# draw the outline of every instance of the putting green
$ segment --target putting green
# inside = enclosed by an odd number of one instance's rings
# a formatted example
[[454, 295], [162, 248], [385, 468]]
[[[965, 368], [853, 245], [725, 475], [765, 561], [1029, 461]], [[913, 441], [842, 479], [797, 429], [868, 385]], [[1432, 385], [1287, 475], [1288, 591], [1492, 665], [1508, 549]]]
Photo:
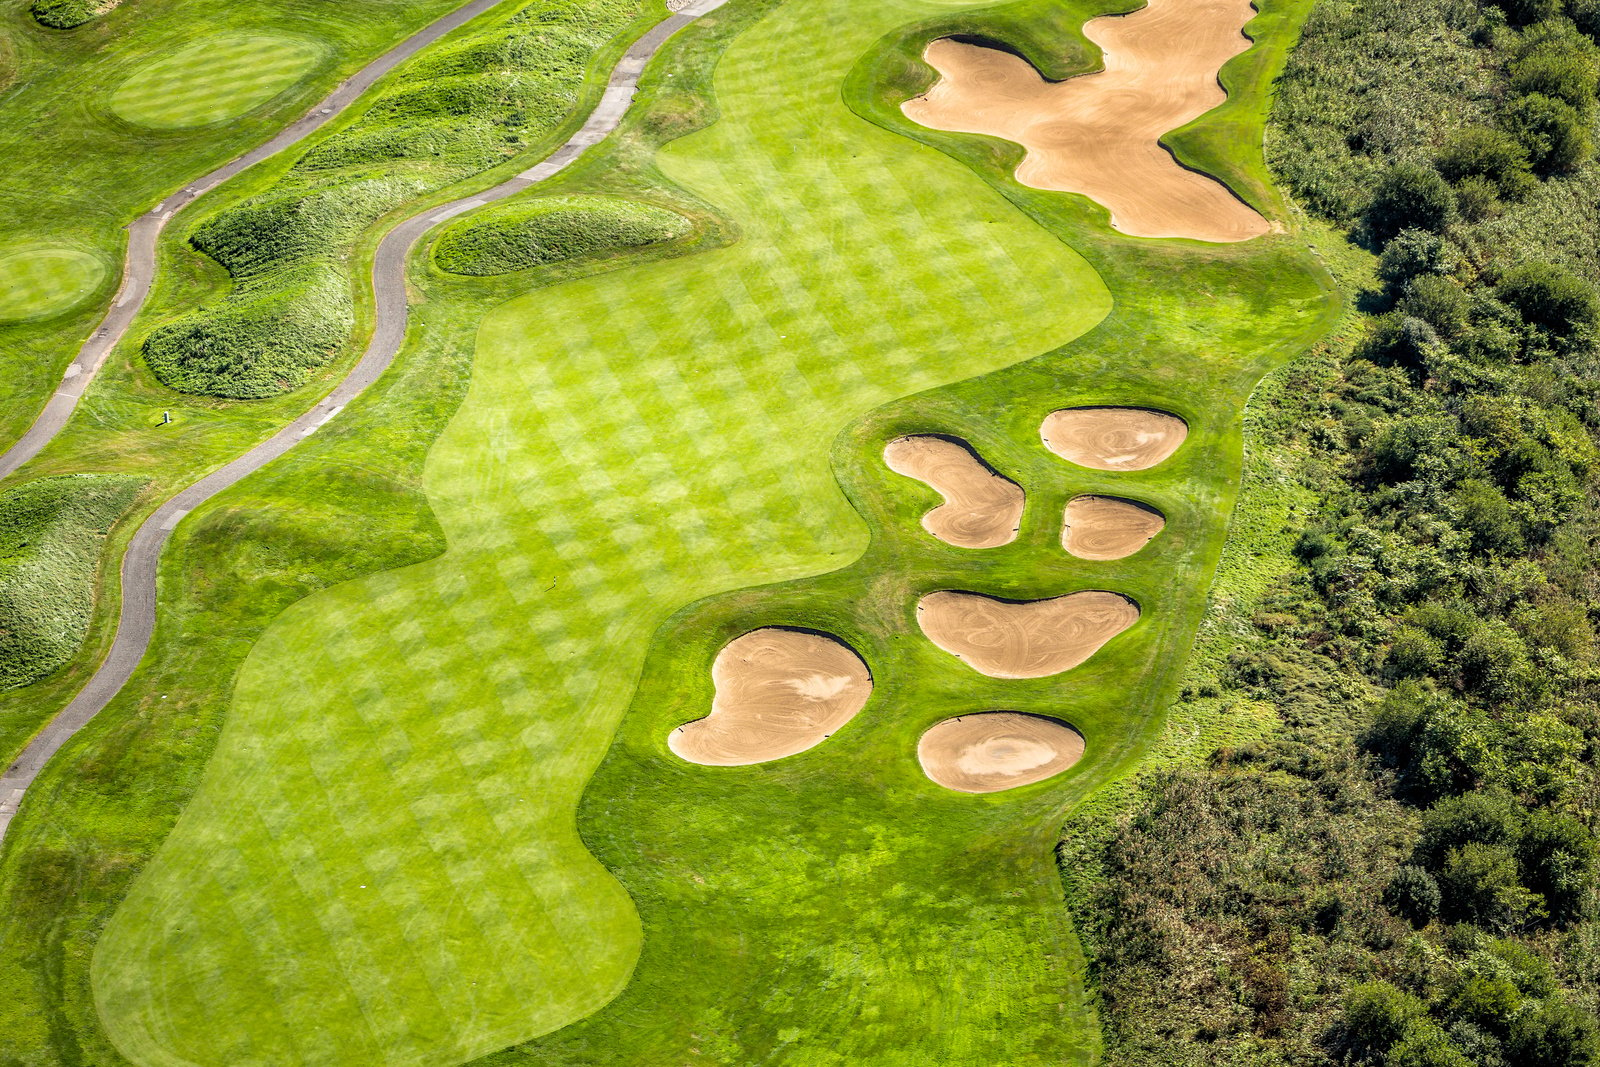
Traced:
[[209, 125], [241, 116], [272, 98], [303, 78], [323, 54], [323, 47], [309, 39], [277, 35], [216, 34], [196, 41], [178, 51], [151, 61], [121, 84], [110, 96], [111, 111], [129, 123], [156, 129], [178, 129]]
[[640, 951], [640, 922], [626, 893], [582, 845], [574, 822], [579, 796], [625, 710], [651, 634], [675, 608], [711, 592], [832, 569], [858, 555], [868, 535], [823, 461], [837, 432], [884, 401], [1029, 359], [1073, 339], [1107, 314], [1111, 298], [1089, 265], [954, 159], [865, 122], [846, 108], [839, 87], [854, 63], [884, 33], [941, 5], [810, 0], [785, 6], [735, 41], [718, 70], [719, 123], [672, 145], [662, 162], [671, 175], [732, 216], [744, 234], [736, 246], [538, 291], [499, 309], [482, 325], [470, 396], [430, 456], [425, 486], [451, 546], [439, 560], [337, 587], [295, 606], [270, 629], [245, 664], [224, 734], [200, 792], [105, 932], [93, 962], [97, 1005], [118, 1047], [138, 1064], [289, 1062], [305, 1064], [449, 1062], [548, 1031], [595, 1011], [622, 989]]
[[0, 321], [17, 321], [41, 318], [64, 312], [89, 297], [103, 281], [107, 272], [106, 264], [98, 257], [80, 250], [65, 248], [33, 248], [0, 253]]

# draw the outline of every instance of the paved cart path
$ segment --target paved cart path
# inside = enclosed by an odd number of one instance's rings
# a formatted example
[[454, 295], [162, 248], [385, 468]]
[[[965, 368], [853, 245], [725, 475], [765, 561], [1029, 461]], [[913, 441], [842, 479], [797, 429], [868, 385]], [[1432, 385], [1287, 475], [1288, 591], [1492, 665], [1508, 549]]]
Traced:
[[[139, 528], [125, 553], [121, 574], [123, 599], [116, 638], [103, 663], [71, 703], [43, 728], [0, 779], [0, 841], [31, 783], [54, 754], [122, 689], [147, 651], [156, 622], [157, 574], [161, 551], [179, 522], [192, 510], [293, 448], [329, 420], [382, 375], [400, 349], [407, 330], [406, 263], [424, 234], [445, 220], [488, 203], [513, 196], [556, 174], [615, 129], [629, 109], [644, 67], [669, 37], [726, 0], [700, 0], [663, 20], [632, 45], [613, 70], [601, 100], [582, 128], [543, 162], [482, 193], [428, 210], [399, 224], [384, 237], [377, 250], [372, 273], [376, 317], [373, 337], [363, 356], [330, 394], [271, 438], [167, 500]], [[408, 41], [403, 49], [431, 32], [430, 42], [500, 0], [478, 0]], [[118, 338], [138, 308], [133, 300], [117, 334]], [[59, 418], [63, 424], [81, 390], [80, 386]], [[304, 136], [313, 126], [279, 145], [283, 147]], [[147, 271], [138, 303], [150, 285]], [[94, 370], [80, 371], [86, 385]], [[94, 358], [103, 359], [115, 338]], [[0, 463], [0, 477], [13, 468]], [[153, 255], [156, 229], [149, 238]], [[191, 188], [201, 191], [208, 178]]]

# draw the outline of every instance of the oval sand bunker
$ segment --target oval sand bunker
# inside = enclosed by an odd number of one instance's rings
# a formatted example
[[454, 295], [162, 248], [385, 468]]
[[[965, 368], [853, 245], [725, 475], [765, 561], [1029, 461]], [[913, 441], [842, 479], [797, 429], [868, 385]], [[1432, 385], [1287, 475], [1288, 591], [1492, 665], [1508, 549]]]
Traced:
[[945, 498], [945, 503], [924, 514], [922, 524], [934, 536], [954, 546], [977, 549], [997, 547], [1012, 542], [1018, 534], [1025, 498], [1021, 487], [989, 469], [967, 445], [933, 435], [910, 435], [890, 442], [884, 449], [885, 463], [893, 471], [928, 484]]
[[741, 636], [722, 648], [712, 666], [715, 694], [710, 715], [676, 728], [668, 738], [669, 748], [682, 759], [703, 765], [738, 766], [774, 760], [812, 748], [855, 716], [865, 704], [873, 688], [870, 673], [860, 657], [838, 640], [820, 634], [780, 628], [763, 628]]
[[1054, 411], [1046, 417], [1041, 427], [1041, 437], [1047, 449], [1070, 462], [1093, 469], [1124, 472], [1151, 468], [1169, 458], [1186, 439], [1188, 428], [1182, 418], [1148, 409], [1117, 407], [1086, 407]]
[[1072, 499], [1065, 508], [1062, 540], [1064, 549], [1074, 556], [1091, 561], [1105, 561], [1121, 559], [1140, 551], [1164, 528], [1166, 519], [1157, 509], [1133, 501], [1106, 496], [1086, 495]]
[[1009, 52], [947, 38], [930, 42], [924, 58], [942, 77], [926, 94], [902, 105], [906, 116], [933, 129], [996, 136], [1022, 145], [1028, 152], [1015, 177], [1026, 186], [1084, 194], [1107, 208], [1118, 231], [1141, 237], [1174, 237], [1236, 243], [1268, 232], [1268, 222], [1214, 178], [1183, 168], [1161, 144], [1159, 138], [1221, 104], [1227, 98], [1217, 78], [1222, 64], [1251, 46], [1241, 30], [1256, 15], [1251, 0], [1154, 0], [1130, 15], [1095, 18], [1084, 25], [1085, 35], [1104, 50], [1104, 70], [1055, 83], [1046, 81], [1029, 62]]
[[1082, 664], [1113, 637], [1130, 627], [1139, 617], [1139, 608], [1125, 596], [1107, 591], [1084, 591], [1044, 600], [1016, 602], [966, 592], [940, 591], [923, 597], [918, 606], [918, 623], [930, 641], [986, 676], [1011, 679], [1038, 678], [1060, 673]]
[[986, 793], [1002, 791], [1045, 780], [1069, 768], [1081, 759], [1086, 746], [1082, 735], [1064, 724], [1042, 716], [1012, 712], [989, 712], [963, 716], [938, 723], [923, 734], [918, 745], [918, 757], [925, 774], [937, 784], [965, 793]]

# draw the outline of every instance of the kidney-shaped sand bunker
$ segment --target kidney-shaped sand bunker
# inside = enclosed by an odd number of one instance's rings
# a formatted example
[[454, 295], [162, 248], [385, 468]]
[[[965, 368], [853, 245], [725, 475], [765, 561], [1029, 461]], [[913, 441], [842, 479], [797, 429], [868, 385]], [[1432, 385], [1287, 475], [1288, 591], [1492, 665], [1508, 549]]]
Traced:
[[1047, 677], [1081, 665], [1114, 636], [1129, 628], [1139, 618], [1139, 609], [1133, 601], [1117, 593], [1093, 590], [1037, 601], [1010, 601], [967, 592], [939, 591], [923, 597], [918, 606], [918, 623], [933, 644], [961, 659], [974, 669], [990, 677], [1014, 679]]
[[672, 752], [687, 761], [710, 766], [739, 766], [779, 759], [814, 747], [854, 717], [864, 707], [873, 687], [867, 664], [850, 648], [830, 635], [784, 628], [763, 628], [747, 633], [723, 647], [712, 666], [715, 695], [710, 714], [673, 730], [667, 741]]
[[1086, 750], [1083, 737], [1069, 726], [1049, 717], [1015, 712], [985, 712], [957, 717], [938, 723], [924, 733], [918, 744], [918, 757], [925, 774], [936, 783], [953, 790], [970, 793], [998, 792], [1045, 780], [1076, 764]]
[[1047, 416], [1041, 427], [1042, 442], [1053, 453], [1079, 466], [1108, 471], [1133, 471], [1151, 468], [1169, 458], [1187, 438], [1188, 424], [1177, 416], [1149, 409], [1125, 407], [1083, 407], [1058, 410]]
[[1065, 508], [1062, 537], [1063, 547], [1072, 555], [1086, 560], [1105, 561], [1121, 559], [1139, 551], [1164, 529], [1166, 519], [1157, 509], [1135, 501], [1101, 495], [1084, 495], [1072, 499]]
[[1006, 545], [1017, 537], [1024, 505], [1024, 493], [1020, 486], [990, 469], [966, 443], [934, 435], [910, 435], [891, 441], [884, 449], [885, 463], [892, 471], [926, 483], [945, 498], [945, 503], [924, 514], [922, 524], [936, 538], [958, 547], [981, 549]]

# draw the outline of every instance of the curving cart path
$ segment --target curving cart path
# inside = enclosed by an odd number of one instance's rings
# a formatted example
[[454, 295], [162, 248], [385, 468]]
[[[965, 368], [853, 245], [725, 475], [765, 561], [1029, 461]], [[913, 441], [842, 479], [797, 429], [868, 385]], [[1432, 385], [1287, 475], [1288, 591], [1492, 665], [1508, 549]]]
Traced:
[[[115, 641], [103, 662], [76, 698], [41, 730], [0, 778], [0, 842], [29, 787], [53, 755], [121, 691], [148, 649], [156, 622], [157, 576], [160, 554], [176, 526], [189, 512], [285, 453], [333, 418], [386, 371], [401, 347], [409, 324], [405, 269], [412, 251], [426, 233], [449, 218], [522, 192], [562, 170], [617, 127], [630, 106], [645, 66], [669, 37], [727, 0], [697, 0], [654, 26], [629, 48], [612, 72], [601, 100], [582, 128], [541, 163], [488, 190], [413, 216], [389, 231], [378, 247], [372, 271], [376, 318], [372, 341], [347, 376], [320, 402], [269, 439], [167, 500], [137, 530], [124, 557], [121, 573], [123, 599]], [[149, 288], [156, 235], [171, 213], [207, 189], [268, 154], [294, 143], [331, 117], [318, 109], [304, 129], [291, 128], [277, 139], [185, 189], [182, 203], [155, 217], [162, 207], [140, 219], [136, 227], [155, 219], [147, 235], [130, 241], [129, 273], [116, 306], [70, 370], [63, 386], [32, 431], [0, 460], [0, 478], [38, 451], [60, 428], [106, 354], [126, 330]], [[381, 58], [329, 98], [324, 109], [380, 64], [389, 64], [360, 84], [363, 88], [407, 56], [501, 0], [475, 0]], [[135, 278], [135, 251], [148, 243], [151, 260], [139, 262]], [[12, 461], [44, 426], [31, 451]], [[64, 401], [68, 385], [77, 387]], [[59, 400], [65, 407], [53, 417]]]

